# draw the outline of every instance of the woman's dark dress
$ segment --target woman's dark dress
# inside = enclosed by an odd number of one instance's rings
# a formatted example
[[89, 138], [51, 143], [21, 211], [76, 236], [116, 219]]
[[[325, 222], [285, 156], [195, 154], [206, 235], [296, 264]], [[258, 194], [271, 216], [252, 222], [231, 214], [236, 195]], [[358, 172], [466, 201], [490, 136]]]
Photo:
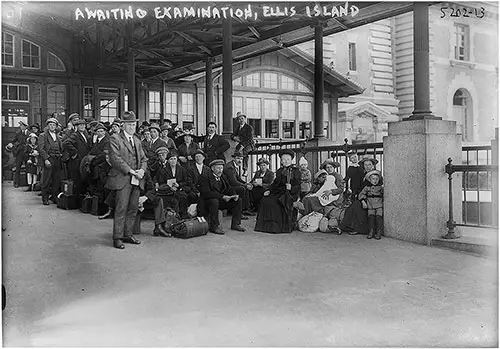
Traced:
[[[262, 198], [259, 209], [256, 222], [255, 231], [271, 233], [291, 233], [293, 229], [293, 223], [294, 213], [293, 204], [298, 198], [300, 192], [301, 174], [298, 168], [292, 165], [288, 167], [281, 167], [276, 173], [275, 179], [270, 188], [270, 195]], [[291, 183], [291, 190], [286, 190], [286, 183]]]

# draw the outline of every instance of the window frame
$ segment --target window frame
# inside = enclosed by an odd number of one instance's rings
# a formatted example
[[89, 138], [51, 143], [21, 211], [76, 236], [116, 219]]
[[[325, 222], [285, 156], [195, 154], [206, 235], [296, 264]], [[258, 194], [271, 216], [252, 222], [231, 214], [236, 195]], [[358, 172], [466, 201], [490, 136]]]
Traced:
[[356, 43], [354, 42], [349, 42], [348, 45], [348, 49], [349, 63], [348, 61], [349, 67], [349, 71], [353, 71], [353, 72], [357, 71], [357, 64], [356, 47]]
[[[15, 51], [16, 53], [15, 46], [15, 35], [5, 31], [3, 32], [2, 33], [2, 67], [15, 67]], [[5, 53], [3, 52], [4, 48], [5, 41], [3, 37], [4, 34], [12, 36], [12, 65], [8, 65], [4, 64], [4, 57]]]
[[[176, 91], [165, 91], [164, 100], [164, 120], [168, 120], [167, 119], [172, 121], [172, 123], [177, 123], [178, 121], [179, 116], [178, 99], [178, 92]], [[175, 105], [175, 114], [173, 113], [168, 113], [167, 110], [167, 105], [170, 105], [171, 110], [173, 110], [173, 106]], [[168, 102], [167, 94], [168, 95], [174, 98], [170, 98], [171, 102]], [[175, 118], [171, 117], [175, 115]]]
[[[21, 46], [21, 67], [25, 69], [36, 70], [40, 70], [41, 68], [41, 47], [38, 45], [26, 39], [22, 39]], [[38, 53], [39, 51], [38, 60], [38, 67], [28, 67], [24, 65], [24, 56], [25, 58], [24, 50], [23, 45], [24, 47], [24, 41], [28, 42], [30, 45], [34, 46], [38, 47]], [[30, 53], [29, 57], [32, 58], [33, 57], [30, 51]], [[31, 58], [30, 61], [31, 63]], [[30, 47], [31, 50], [31, 46]]]
[[[296, 90], [295, 84], [296, 80], [295, 78], [288, 76], [285, 74], [281, 74], [280, 77], [279, 85], [279, 89], [282, 90], [292, 91]], [[285, 89], [283, 82], [284, 79], [287, 79], [291, 81], [292, 85], [292, 87], [290, 88], [286, 87]], [[286, 85], [288, 86], [289, 84], [287, 83]]]
[[[162, 92], [158, 90], [149, 90], [148, 93], [148, 108], [149, 106], [148, 113], [148, 119], [159, 119], [161, 114], [161, 94]], [[154, 112], [150, 109], [153, 104], [155, 110]], [[155, 97], [153, 101], [152, 102], [151, 97], [152, 93]], [[155, 100], [157, 96], [158, 100]]]
[[[454, 59], [458, 61], [466, 61], [464, 62], [470, 61], [470, 29], [469, 25], [464, 24], [460, 23], [454, 23]], [[461, 34], [459, 34], [459, 29], [464, 28], [464, 47], [463, 45], [464, 51], [464, 58], [461, 60], [459, 51], [462, 46], [459, 46], [459, 41], [461, 41]]]
[[[264, 72], [263, 75], [263, 88], [276, 89], [278, 89], [279, 83], [279, 75], [278, 73], [270, 72]], [[272, 80], [272, 76], [273, 77], [277, 78], [276, 79], [275, 81]], [[271, 78], [271, 79], [266, 79], [266, 77], [267, 77]], [[268, 81], [271, 84], [267, 84]], [[274, 84], [276, 85], [274, 86], [272, 86], [274, 82]]]
[[[83, 116], [86, 117], [93, 117], [94, 115], [94, 87], [92, 86], [84, 86], [83, 89]], [[88, 101], [86, 92], [89, 88], [91, 91], [90, 99], [90, 103], [85, 103]], [[86, 109], [86, 104], [90, 104], [91, 109]], [[88, 112], [90, 112], [90, 115], [88, 115]]]
[[[261, 80], [260, 72], [255, 72], [257, 73], [251, 73], [246, 75], [244, 81], [245, 87], [257, 88], [261, 88], [262, 83], [261, 82], [262, 78]], [[251, 78], [252, 83], [250, 86], [248, 83], [250, 77], [254, 77], [256, 76], [258, 81], [258, 85], [253, 85], [253, 81], [256, 79]]]
[[13, 86], [17, 87], [17, 92], [18, 96], [20, 95], [19, 91], [19, 87], [26, 87], [27, 89], [28, 94], [27, 95], [27, 100], [23, 100], [19, 99], [15, 100], [9, 99], [3, 99], [2, 97], [2, 102], [6, 102], [23, 103], [30, 103], [30, 86], [25, 84], [16, 84], [2, 83], [2, 89], [4, 85], [8, 87]]
[[[182, 115], [182, 122], [186, 121], [187, 122], [194, 122], [195, 118], [195, 113], [194, 115], [195, 110], [195, 106], [194, 93], [190, 92], [182, 92], [181, 95]], [[192, 109], [192, 114], [186, 113], [185, 112], [185, 106], [189, 108], [190, 106]], [[191, 98], [192, 103], [191, 104], [185, 103], [185, 100], [187, 101], [189, 99], [185, 98], [185, 96], [189, 96], [193, 98]], [[192, 119], [189, 120], [184, 117], [187, 116], [192, 116]]]
[[[47, 70], [51, 71], [62, 72], [66, 72], [66, 67], [63, 61], [55, 54], [49, 51], [47, 53]], [[62, 69], [58, 69], [50, 68], [49, 61], [49, 57], [52, 56], [53, 56], [57, 62], [58, 60], [60, 64], [61, 64], [63, 68]]]

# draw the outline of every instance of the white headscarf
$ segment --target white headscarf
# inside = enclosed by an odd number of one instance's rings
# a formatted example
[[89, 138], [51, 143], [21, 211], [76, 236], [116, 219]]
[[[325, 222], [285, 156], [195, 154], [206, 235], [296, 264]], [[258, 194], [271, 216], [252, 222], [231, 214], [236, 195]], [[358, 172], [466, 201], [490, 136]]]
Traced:
[[306, 158], [302, 156], [299, 161], [299, 165], [305, 164], [308, 165], [308, 161], [305, 159]]

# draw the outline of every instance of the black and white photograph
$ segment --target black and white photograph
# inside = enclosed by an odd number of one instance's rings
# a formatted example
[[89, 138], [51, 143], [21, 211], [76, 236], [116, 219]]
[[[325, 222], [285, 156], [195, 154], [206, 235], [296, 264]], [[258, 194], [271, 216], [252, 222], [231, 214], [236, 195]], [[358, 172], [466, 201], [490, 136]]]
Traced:
[[425, 2], [273, 1], [1, 1], [2, 167], [1, 213], [2, 347], [499, 347], [499, 275], [498, 260], [499, 164], [499, 44], [498, 1]]

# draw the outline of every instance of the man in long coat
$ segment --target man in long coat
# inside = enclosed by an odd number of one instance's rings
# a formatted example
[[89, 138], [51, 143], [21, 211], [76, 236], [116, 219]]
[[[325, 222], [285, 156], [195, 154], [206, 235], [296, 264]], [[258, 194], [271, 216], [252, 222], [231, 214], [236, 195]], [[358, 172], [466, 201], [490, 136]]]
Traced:
[[49, 205], [49, 196], [51, 195], [50, 199], [55, 203], [60, 190], [61, 178], [61, 171], [62, 165], [61, 161], [62, 151], [62, 142], [61, 137], [56, 133], [56, 128], [58, 121], [54, 118], [50, 118], [46, 120], [47, 128], [39, 137], [39, 151], [43, 166], [41, 186], [42, 192], [42, 203], [45, 205]]
[[86, 129], [86, 123], [84, 119], [79, 119], [73, 122], [77, 129], [63, 142], [63, 147], [68, 153], [70, 157], [68, 164], [68, 177], [74, 181], [74, 194], [79, 196], [85, 193], [87, 186], [80, 173], [80, 164], [82, 160], [90, 151], [92, 147], [92, 139]]
[[140, 241], [133, 236], [133, 231], [139, 203], [140, 189], [144, 189], [144, 177], [147, 166], [147, 158], [144, 153], [140, 139], [135, 134], [138, 118], [137, 120], [134, 111], [125, 111], [122, 117], [123, 130], [117, 134], [113, 134], [110, 139], [110, 152], [109, 156], [111, 164], [111, 169], [108, 174], [106, 186], [108, 189], [116, 191], [116, 197], [113, 230], [113, 246], [118, 249], [124, 249], [125, 247], [123, 243], [140, 244]]
[[16, 132], [15, 137], [12, 143], [13, 151], [15, 158], [16, 169], [15, 173], [14, 182], [14, 186], [15, 188], [19, 187], [20, 181], [20, 176], [21, 168], [25, 160], [26, 155], [25, 153], [26, 143], [28, 136], [28, 131], [27, 129], [28, 125], [22, 121], [19, 122], [20, 131]]
[[209, 122], [207, 126], [207, 135], [203, 137], [193, 137], [194, 141], [199, 142], [203, 142], [203, 150], [206, 155], [205, 163], [206, 165], [210, 164], [213, 160], [220, 159], [225, 161], [225, 157], [224, 153], [229, 149], [230, 145], [229, 143], [223, 136], [216, 134], [217, 128], [217, 124], [214, 122]]

